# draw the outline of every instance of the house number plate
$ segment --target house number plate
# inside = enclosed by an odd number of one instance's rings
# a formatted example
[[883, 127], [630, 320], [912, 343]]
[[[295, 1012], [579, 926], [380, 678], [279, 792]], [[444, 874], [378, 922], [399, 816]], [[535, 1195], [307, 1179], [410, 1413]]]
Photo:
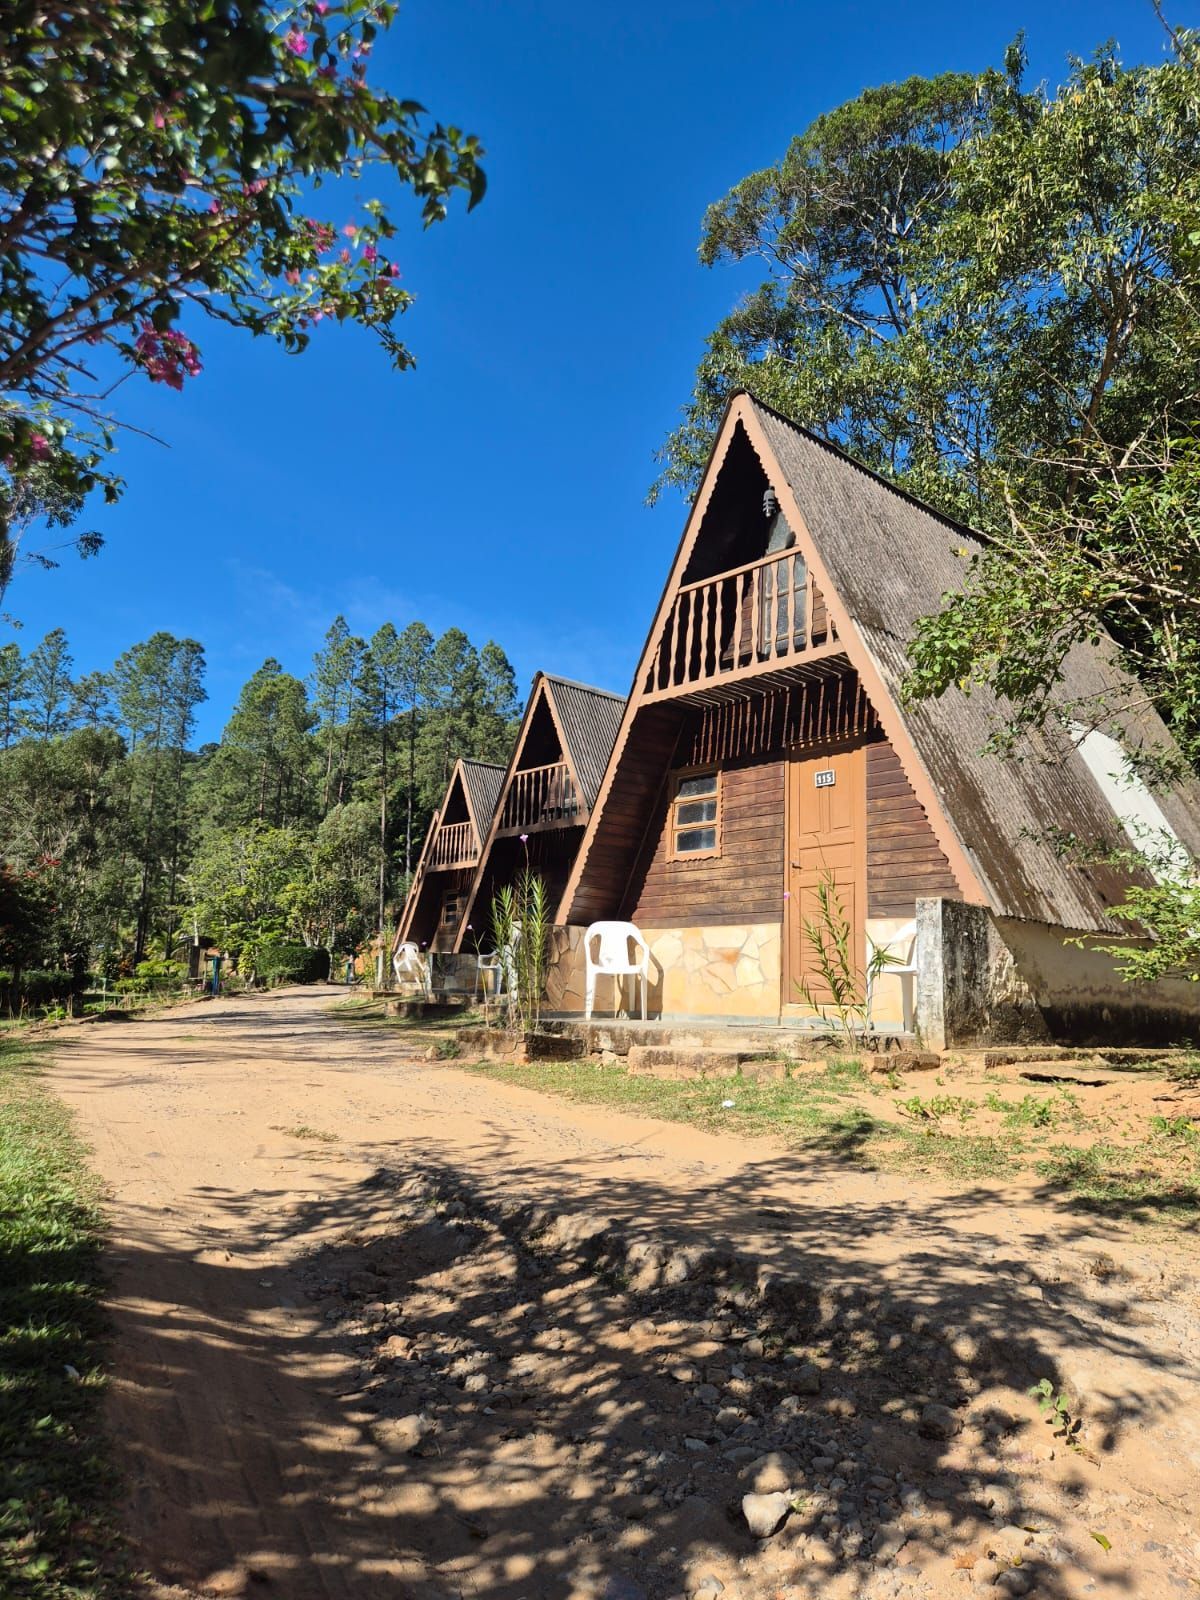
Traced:
[[836, 773], [834, 769], [823, 769], [815, 772], [814, 778], [815, 786], [819, 788], [824, 787], [830, 787], [835, 785], [836, 777]]

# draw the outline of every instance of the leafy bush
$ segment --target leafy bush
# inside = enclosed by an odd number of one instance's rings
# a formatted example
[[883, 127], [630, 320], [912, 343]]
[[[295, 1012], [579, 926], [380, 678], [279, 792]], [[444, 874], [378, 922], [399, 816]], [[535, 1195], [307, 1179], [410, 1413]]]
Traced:
[[148, 959], [137, 964], [133, 975], [118, 980], [113, 987], [120, 993], [142, 995], [178, 992], [184, 985], [187, 969], [182, 963], [161, 959]]
[[297, 942], [282, 942], [263, 945], [259, 951], [256, 970], [259, 980], [269, 986], [323, 982], [328, 978], [330, 967], [329, 951], [320, 947], [309, 947]]
[[0, 969], [0, 1006], [12, 1014], [24, 1009], [36, 1009], [68, 999], [72, 991], [72, 974], [65, 970], [22, 970], [15, 979], [12, 971]]

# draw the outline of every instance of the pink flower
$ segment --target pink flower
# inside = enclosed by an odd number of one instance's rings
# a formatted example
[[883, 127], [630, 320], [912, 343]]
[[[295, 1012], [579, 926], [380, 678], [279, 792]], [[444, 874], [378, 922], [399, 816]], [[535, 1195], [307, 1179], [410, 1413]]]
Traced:
[[352, 223], [348, 223], [341, 230], [344, 236], [352, 240], [356, 238], [359, 232], [358, 226]]
[[307, 52], [310, 43], [307, 35], [297, 28], [292, 27], [285, 37], [285, 45], [289, 52], [298, 57], [303, 57]]
[[368, 244], [364, 250], [364, 256], [365, 260], [372, 263], [376, 261], [378, 255], [377, 248], [372, 244]]
[[163, 129], [165, 126], [165, 116], [161, 108], [155, 110], [153, 121], [156, 129]]
[[328, 0], [316, 0], [313, 9], [318, 16], [323, 16], [328, 12], [329, 8]]
[[520, 842], [524, 844], [528, 842], [529, 835], [526, 833], [522, 833], [519, 837]]
[[48, 439], [42, 433], [32, 433], [30, 441], [32, 453], [35, 458], [42, 459], [49, 455], [50, 447]]
[[344, 249], [340, 252], [339, 259], [344, 264], [350, 264], [351, 260], [351, 255], [349, 249]]
[[396, 278], [400, 277], [400, 270], [397, 264], [393, 262], [389, 265], [388, 274], [391, 278]]
[[329, 60], [318, 69], [318, 77], [330, 81], [336, 78], [337, 70], [336, 62]]
[[285, 273], [285, 278], [288, 283], [293, 285], [299, 283], [301, 275], [299, 270], [295, 268], [289, 268]]

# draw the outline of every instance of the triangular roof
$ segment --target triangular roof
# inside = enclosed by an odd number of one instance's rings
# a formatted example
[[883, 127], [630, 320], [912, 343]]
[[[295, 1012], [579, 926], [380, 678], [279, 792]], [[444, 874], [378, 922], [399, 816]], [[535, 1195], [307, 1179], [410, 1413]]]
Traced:
[[488, 835], [506, 769], [500, 766], [467, 758], [458, 758], [453, 768], [440, 804], [433, 814], [397, 926], [392, 947], [407, 940], [423, 886], [431, 851], [456, 787], [460, 790], [476, 842], [476, 849], [480, 852]]
[[460, 776], [469, 813], [479, 842], [481, 846], [487, 835], [502, 789], [506, 770], [503, 766], [462, 757], [458, 762], [439, 813], [444, 811], [455, 777]]
[[[943, 593], [961, 587], [971, 556], [982, 550], [979, 536], [932, 510], [830, 444], [741, 391], [730, 400], [674, 561], [601, 790], [559, 910], [560, 922], [586, 918], [588, 873], [610, 871], [611, 852], [593, 851], [606, 832], [606, 812], [646, 679], [671, 602], [704, 527], [704, 515], [734, 437], [743, 430], [825, 598], [843, 653], [860, 677], [967, 899], [988, 906], [997, 914], [1084, 930], [1110, 929], [1112, 873], [1070, 860], [1055, 846], [1064, 829], [1087, 841], [1112, 837], [1119, 820], [1064, 731], [1053, 728], [1020, 736], [1010, 756], [981, 754], [1004, 709], [989, 690], [949, 691], [939, 699], [902, 708], [900, 690], [907, 671], [907, 647], [917, 620], [938, 611]], [[1098, 706], [1130, 698], [1110, 640], [1072, 650], [1056, 695], [1063, 706], [1086, 700]], [[1169, 819], [1188, 849], [1200, 849], [1200, 786], [1189, 782], [1161, 799]], [[1128, 748], [1170, 748], [1170, 735], [1151, 707], [1120, 715], [1122, 738]]]
[[548, 714], [557, 736], [561, 754], [588, 815], [594, 805], [611, 753], [625, 703], [623, 696], [539, 671], [535, 677], [510, 759], [494, 803], [490, 826], [483, 837], [479, 862], [468, 895], [459, 942], [464, 938], [479, 890], [488, 870], [489, 856], [501, 826], [507, 796], [519, 771], [531, 730], [539, 717]]
[[542, 679], [547, 697], [562, 738], [564, 754], [577, 779], [580, 791], [589, 810], [595, 804], [625, 707], [625, 697], [547, 673]]

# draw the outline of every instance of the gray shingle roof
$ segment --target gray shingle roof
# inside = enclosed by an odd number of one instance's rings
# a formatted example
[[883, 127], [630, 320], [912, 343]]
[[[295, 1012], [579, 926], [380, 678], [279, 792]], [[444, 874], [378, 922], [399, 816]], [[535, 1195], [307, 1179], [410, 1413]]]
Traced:
[[481, 844], [486, 837], [497, 806], [507, 768], [464, 757], [462, 761], [462, 771], [470, 806], [475, 819]]
[[581, 784], [588, 809], [594, 806], [617, 735], [625, 703], [625, 697], [552, 675], [545, 675], [545, 682], [563, 731], [568, 756]]
[[[904, 719], [920, 759], [996, 913], [1083, 930], [1112, 929], [1107, 913], [1115, 887], [1113, 870], [1079, 865], [1060, 854], [1053, 841], [1067, 830], [1081, 839], [1124, 842], [1120, 823], [1064, 731], [1054, 727], [1019, 738], [1011, 756], [983, 755], [982, 749], [1004, 712], [1001, 703], [985, 688], [967, 695], [957, 690], [905, 710]], [[943, 593], [962, 587], [970, 556], [982, 548], [977, 536], [922, 505], [838, 450], [756, 401], [751, 402], [832, 582], [884, 682], [896, 698], [907, 669], [906, 649], [917, 620], [938, 610]], [[1106, 640], [1072, 649], [1056, 696], [1063, 707], [1083, 701], [1114, 706], [1128, 698], [1128, 682], [1117, 665], [1115, 644]], [[1186, 847], [1200, 851], [1200, 785], [1190, 781], [1158, 798]], [[1155, 711], [1146, 708], [1118, 713], [1126, 749], [1171, 747], [1170, 735]]]

